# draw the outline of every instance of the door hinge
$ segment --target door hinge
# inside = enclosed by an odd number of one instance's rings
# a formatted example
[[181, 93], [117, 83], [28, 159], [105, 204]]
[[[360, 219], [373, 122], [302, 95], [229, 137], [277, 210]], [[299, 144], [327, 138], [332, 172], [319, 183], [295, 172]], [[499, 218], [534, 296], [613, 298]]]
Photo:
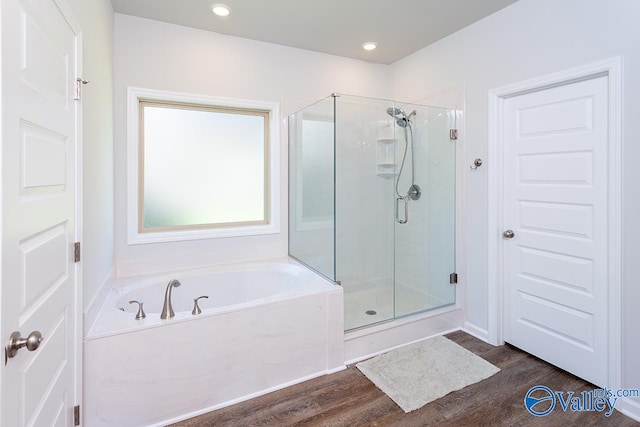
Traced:
[[80, 262], [81, 255], [81, 251], [80, 242], [75, 242], [74, 245], [74, 261], [75, 263]]
[[458, 139], [458, 130], [456, 129], [450, 129], [450, 140], [454, 140], [454, 141]]
[[77, 78], [76, 81], [75, 91], [74, 100], [81, 100], [82, 90], [82, 85], [86, 85], [90, 82], [81, 78]]
[[74, 426], [79, 426], [80, 424], [80, 406], [78, 405], [77, 404], [74, 408]]
[[457, 273], [454, 272], [450, 274], [450, 279], [449, 277], [450, 283], [451, 284], [457, 284], [458, 282], [458, 277]]

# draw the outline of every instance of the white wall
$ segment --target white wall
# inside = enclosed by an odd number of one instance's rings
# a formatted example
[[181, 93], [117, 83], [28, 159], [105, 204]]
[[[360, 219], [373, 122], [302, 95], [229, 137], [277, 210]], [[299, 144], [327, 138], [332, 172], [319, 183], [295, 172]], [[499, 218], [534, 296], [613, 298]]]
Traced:
[[389, 67], [360, 61], [243, 39], [125, 15], [115, 14], [115, 74], [114, 78], [115, 122], [115, 185], [116, 233], [115, 240], [118, 274], [125, 275], [154, 270], [284, 256], [287, 252], [286, 177], [287, 154], [286, 145], [286, 123], [282, 122], [281, 233], [274, 235], [127, 246], [125, 225], [126, 198], [126, 87], [132, 86], [171, 91], [281, 103], [283, 118], [295, 111], [334, 92], [381, 97], [387, 97]]
[[110, 0], [67, 0], [82, 28], [83, 47], [82, 54], [82, 78], [91, 82], [83, 88], [82, 109], [83, 143], [82, 147], [83, 177], [83, 199], [82, 263], [84, 308], [88, 306], [111, 273], [114, 259], [113, 144], [113, 9]]
[[[640, 158], [640, 128], [636, 125], [640, 114], [640, 30], [640, 2], [633, 0], [520, 0], [514, 4], [392, 65], [392, 93], [395, 98], [410, 101], [423, 98], [451, 87], [466, 86], [466, 161], [461, 167], [471, 164], [475, 157], [486, 159], [488, 146], [488, 91], [494, 88], [620, 55], [624, 60], [623, 141], [623, 305], [623, 386], [636, 387], [640, 386], [640, 370], [637, 365], [640, 358], [640, 341], [637, 337], [637, 327], [640, 323], [640, 285], [640, 264], [637, 259], [640, 249], [640, 199], [635, 188], [640, 180], [640, 170], [635, 164]], [[487, 257], [488, 187], [486, 169], [481, 168], [468, 177], [468, 190], [466, 198], [468, 217], [467, 321], [479, 329], [487, 329]]]

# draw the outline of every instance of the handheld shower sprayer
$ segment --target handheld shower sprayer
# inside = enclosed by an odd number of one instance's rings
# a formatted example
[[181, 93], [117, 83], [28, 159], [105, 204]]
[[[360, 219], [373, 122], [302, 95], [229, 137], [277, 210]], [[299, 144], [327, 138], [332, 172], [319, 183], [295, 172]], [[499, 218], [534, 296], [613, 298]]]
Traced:
[[410, 120], [417, 114], [416, 110], [412, 111], [408, 116], [403, 109], [396, 107], [390, 107], [386, 109], [386, 113], [395, 119], [399, 127], [406, 128], [410, 124]]
[[[398, 210], [396, 205], [396, 221], [402, 224], [406, 223], [408, 219], [408, 200], [418, 200], [421, 196], [421, 188], [414, 183], [415, 171], [413, 131], [411, 124], [411, 119], [418, 113], [414, 109], [408, 116], [403, 109], [396, 107], [390, 107], [386, 109], [386, 113], [395, 119], [397, 125], [404, 129], [405, 145], [404, 152], [400, 169], [396, 183], [397, 204], [399, 200], [405, 201], [405, 216], [404, 220], [400, 220], [398, 216]], [[405, 196], [400, 193], [398, 188], [404, 167], [409, 145], [411, 145], [411, 184]]]
[[386, 111], [388, 115], [392, 116], [393, 117], [402, 116], [406, 116], [406, 114], [403, 109], [396, 107], [388, 107]]

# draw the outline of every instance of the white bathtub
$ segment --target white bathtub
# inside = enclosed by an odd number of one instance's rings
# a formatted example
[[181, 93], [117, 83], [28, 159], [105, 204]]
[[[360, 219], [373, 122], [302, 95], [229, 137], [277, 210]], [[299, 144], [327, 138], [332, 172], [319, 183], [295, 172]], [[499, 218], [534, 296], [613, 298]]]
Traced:
[[[94, 323], [85, 337], [85, 412], [85, 424], [92, 426], [139, 426], [162, 425], [206, 412], [314, 377], [344, 368], [343, 340], [342, 289], [289, 259], [265, 263], [251, 263], [177, 272], [144, 278], [120, 280], [113, 285]], [[172, 279], [180, 280], [181, 286], [171, 290], [175, 318], [162, 320], [160, 316], [166, 285]], [[147, 318], [135, 321], [137, 306], [128, 300], [142, 300]], [[203, 313], [194, 317], [191, 313], [194, 299], [204, 294], [210, 298], [198, 301]]]

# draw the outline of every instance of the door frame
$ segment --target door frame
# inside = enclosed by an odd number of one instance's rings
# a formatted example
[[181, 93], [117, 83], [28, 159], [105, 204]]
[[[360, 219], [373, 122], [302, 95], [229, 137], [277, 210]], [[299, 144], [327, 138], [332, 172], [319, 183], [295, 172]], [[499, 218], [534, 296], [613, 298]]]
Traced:
[[[83, 419], [84, 415], [83, 406], [83, 347], [84, 327], [83, 304], [83, 275], [82, 262], [84, 253], [81, 249], [80, 260], [74, 264], [74, 315], [75, 319], [73, 336], [69, 338], [74, 341], [74, 365], [73, 369], [75, 383], [73, 400], [75, 405], [80, 406], [80, 425], [84, 425]], [[80, 99], [74, 100], [75, 128], [75, 162], [74, 166], [75, 172], [75, 237], [74, 242], [82, 242], [83, 234], [83, 140], [83, 113], [84, 85], [80, 86]], [[73, 9], [67, 0], [53, 0], [75, 35], [75, 67], [73, 71], [75, 78], [83, 78], [83, 31], [80, 23]]]
[[608, 285], [608, 355], [608, 378], [606, 386], [613, 390], [621, 387], [622, 303], [622, 103], [622, 57], [615, 57], [601, 61], [490, 90], [488, 95], [489, 104], [488, 175], [488, 206], [490, 211], [488, 227], [488, 341], [494, 345], [504, 344], [503, 325], [504, 292], [502, 232], [503, 228], [504, 189], [501, 178], [504, 172], [503, 155], [505, 143], [503, 139], [503, 111], [505, 100], [512, 97], [602, 76], [606, 76], [608, 80], [609, 120], [608, 145], [608, 193], [610, 201], [608, 207]]
[[[74, 404], [80, 407], [80, 426], [84, 425], [84, 393], [83, 389], [84, 379], [83, 349], [84, 325], [83, 260], [84, 252], [80, 249], [80, 261], [75, 263], [75, 287], [74, 291], [75, 299], [75, 330], [73, 334], [75, 359], [74, 373], [75, 379], [75, 389]], [[83, 83], [80, 88], [80, 99], [74, 101], [76, 126], [75, 127], [75, 201], [75, 242], [80, 242], [83, 246], [83, 141], [83, 102], [84, 96]], [[83, 78], [83, 50], [84, 44], [82, 27], [74, 12], [66, 0], [54, 0], [65, 17], [76, 36], [75, 53], [76, 57], [75, 72], [76, 79]]]

